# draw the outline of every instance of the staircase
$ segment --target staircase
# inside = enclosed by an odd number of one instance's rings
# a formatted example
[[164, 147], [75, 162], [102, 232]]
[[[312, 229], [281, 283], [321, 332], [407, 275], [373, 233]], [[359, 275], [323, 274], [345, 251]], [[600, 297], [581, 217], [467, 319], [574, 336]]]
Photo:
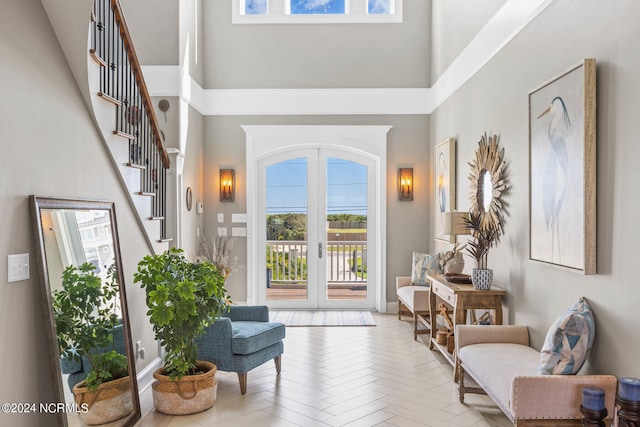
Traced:
[[58, 38], [94, 118], [122, 183], [137, 214], [140, 226], [144, 229], [148, 244], [154, 253], [160, 253], [168, 249], [172, 239], [167, 236], [167, 223], [168, 173], [170, 169], [170, 162], [157, 121], [153, 107], [120, 5], [119, 0], [97, 0], [90, 2], [81, 0], [89, 8], [84, 16], [84, 61], [78, 59], [78, 33], [82, 33], [82, 23], [69, 26], [69, 16], [64, 13], [65, 6], [78, 10], [77, 0], [42, 0]]

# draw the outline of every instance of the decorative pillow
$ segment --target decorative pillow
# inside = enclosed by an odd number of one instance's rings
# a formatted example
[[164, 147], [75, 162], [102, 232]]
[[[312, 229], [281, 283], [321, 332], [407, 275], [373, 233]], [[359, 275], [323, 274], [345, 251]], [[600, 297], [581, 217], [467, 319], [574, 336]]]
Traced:
[[440, 263], [440, 262], [442, 258], [442, 254], [441, 253], [437, 253], [433, 255], [427, 255], [427, 272], [430, 274], [439, 274], [443, 273]]
[[595, 327], [594, 318], [590, 306], [582, 296], [575, 304], [559, 316], [548, 331], [540, 356], [539, 374], [543, 375], [556, 374], [576, 374], [585, 362], [592, 347], [595, 335]]
[[411, 273], [411, 284], [425, 286], [430, 285], [426, 278], [427, 264], [429, 260], [429, 255], [427, 254], [417, 252], [413, 252], [412, 264]]

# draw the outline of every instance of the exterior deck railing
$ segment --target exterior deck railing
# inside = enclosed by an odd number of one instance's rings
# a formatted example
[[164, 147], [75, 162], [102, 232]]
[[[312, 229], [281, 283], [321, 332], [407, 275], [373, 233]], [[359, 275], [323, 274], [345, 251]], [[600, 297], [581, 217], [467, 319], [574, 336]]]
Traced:
[[[366, 242], [358, 241], [328, 241], [323, 255], [326, 259], [326, 277], [329, 284], [337, 285], [360, 284], [367, 281], [367, 247]], [[307, 241], [267, 241], [266, 258], [267, 266], [268, 284], [301, 284], [307, 281], [307, 254], [308, 250]], [[313, 254], [317, 256], [317, 249]]]

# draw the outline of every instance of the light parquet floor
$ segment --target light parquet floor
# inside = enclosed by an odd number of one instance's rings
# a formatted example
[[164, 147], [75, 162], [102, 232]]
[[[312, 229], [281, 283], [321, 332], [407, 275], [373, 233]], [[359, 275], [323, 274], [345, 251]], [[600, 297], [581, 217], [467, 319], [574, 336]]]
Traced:
[[143, 418], [137, 425], [147, 427], [254, 426], [363, 426], [399, 426], [403, 427], [422, 426], [444, 427], [463, 426], [481, 426], [502, 427], [513, 426], [487, 396], [467, 394], [463, 405], [458, 402], [457, 386], [452, 382], [452, 367], [438, 354], [429, 350], [422, 338], [414, 342], [409, 318], [400, 322], [395, 314], [374, 314], [377, 327], [307, 327], [288, 328], [280, 376], [276, 376], [274, 363], [267, 363], [248, 373], [247, 395], [241, 396], [236, 374], [223, 372], [215, 374], [219, 383], [216, 403], [213, 408], [198, 414], [183, 416], [168, 416], [157, 413], [153, 408], [150, 388], [141, 395]]

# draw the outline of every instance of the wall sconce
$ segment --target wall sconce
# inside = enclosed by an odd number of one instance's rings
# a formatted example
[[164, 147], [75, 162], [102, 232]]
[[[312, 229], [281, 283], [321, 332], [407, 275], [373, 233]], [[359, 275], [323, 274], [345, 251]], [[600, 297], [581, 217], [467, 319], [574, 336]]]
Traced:
[[234, 202], [235, 196], [235, 171], [232, 169], [220, 169], [220, 202]]
[[398, 171], [398, 200], [403, 201], [413, 201], [413, 168], [399, 168]]
[[451, 235], [455, 236], [460, 235], [467, 235], [471, 233], [465, 223], [464, 219], [469, 217], [469, 212], [445, 212], [443, 215], [443, 235]]

